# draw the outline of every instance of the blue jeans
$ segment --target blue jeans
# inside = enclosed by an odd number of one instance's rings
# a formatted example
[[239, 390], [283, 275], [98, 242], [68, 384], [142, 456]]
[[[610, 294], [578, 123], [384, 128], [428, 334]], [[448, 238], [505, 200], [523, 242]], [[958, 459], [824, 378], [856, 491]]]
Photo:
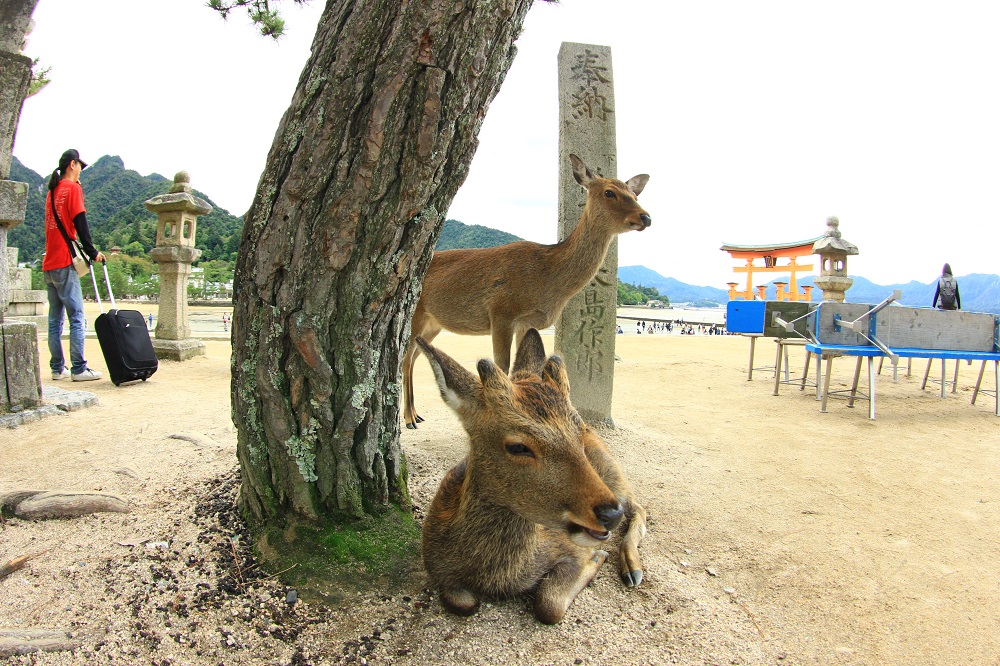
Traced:
[[61, 341], [63, 327], [64, 315], [68, 317], [70, 325], [70, 357], [72, 364], [71, 373], [76, 375], [86, 371], [87, 364], [84, 358], [85, 322], [82, 293], [79, 276], [71, 265], [66, 267], [43, 272], [47, 289], [49, 305], [48, 325], [48, 343], [51, 357], [50, 366], [53, 373], [59, 373], [63, 371], [65, 363]]

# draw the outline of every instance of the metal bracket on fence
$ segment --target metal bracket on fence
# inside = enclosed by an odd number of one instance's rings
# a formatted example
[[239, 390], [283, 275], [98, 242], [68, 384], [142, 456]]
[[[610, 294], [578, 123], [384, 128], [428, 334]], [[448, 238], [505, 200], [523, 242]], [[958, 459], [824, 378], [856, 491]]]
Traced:
[[[834, 325], [837, 330], [845, 328], [854, 332], [863, 337], [876, 347], [895, 364], [898, 360], [898, 355], [893, 353], [886, 345], [879, 340], [875, 334], [876, 328], [876, 315], [883, 309], [889, 306], [892, 302], [901, 298], [901, 290], [895, 290], [892, 294], [880, 303], [854, 320], [849, 322], [842, 320], [839, 315], [834, 315]], [[868, 318], [867, 325], [861, 321]]]

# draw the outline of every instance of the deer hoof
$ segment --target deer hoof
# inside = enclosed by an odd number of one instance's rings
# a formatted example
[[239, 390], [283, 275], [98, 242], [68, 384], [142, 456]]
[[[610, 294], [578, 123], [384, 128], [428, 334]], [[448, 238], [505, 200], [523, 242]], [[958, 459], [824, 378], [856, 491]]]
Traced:
[[416, 424], [414, 423], [407, 422], [405, 427], [408, 429], [416, 430], [417, 428]]
[[622, 582], [628, 587], [638, 587], [641, 583], [643, 579], [643, 572], [641, 569], [628, 572], [622, 572]]
[[442, 603], [448, 611], [461, 616], [470, 616], [476, 613], [480, 604], [479, 599], [472, 593], [463, 589], [446, 592], [442, 591], [441, 596]]
[[415, 421], [416, 423], [420, 423], [424, 422], [424, 419], [422, 417], [418, 416], [415, 417]]

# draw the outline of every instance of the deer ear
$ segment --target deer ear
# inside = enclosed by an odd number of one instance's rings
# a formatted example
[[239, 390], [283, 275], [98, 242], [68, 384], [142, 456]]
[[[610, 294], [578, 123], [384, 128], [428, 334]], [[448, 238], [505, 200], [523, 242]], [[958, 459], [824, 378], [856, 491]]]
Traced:
[[542, 378], [550, 382], [568, 398], [570, 394], [570, 387], [568, 378], [562, 358], [556, 355], [549, 357], [544, 366], [542, 372]]
[[475, 376], [450, 357], [427, 343], [420, 336], [415, 339], [429, 361], [431, 366], [443, 400], [456, 411], [461, 410], [478, 402], [478, 392], [479, 384]]
[[649, 179], [649, 174], [640, 174], [627, 181], [627, 185], [632, 193], [637, 196], [642, 192]]
[[487, 358], [483, 358], [478, 362], [477, 367], [482, 385], [482, 394], [485, 404], [510, 404], [513, 396], [513, 385], [505, 373], [498, 368], [493, 361]]
[[518, 348], [511, 374], [521, 371], [526, 371], [537, 375], [541, 374], [542, 368], [546, 359], [544, 347], [543, 343], [537, 330], [532, 327], [524, 336]]
[[582, 187], [587, 188], [591, 180], [595, 179], [595, 175], [591, 170], [576, 154], [570, 154], [570, 159], [572, 164], [574, 177], [575, 179]]

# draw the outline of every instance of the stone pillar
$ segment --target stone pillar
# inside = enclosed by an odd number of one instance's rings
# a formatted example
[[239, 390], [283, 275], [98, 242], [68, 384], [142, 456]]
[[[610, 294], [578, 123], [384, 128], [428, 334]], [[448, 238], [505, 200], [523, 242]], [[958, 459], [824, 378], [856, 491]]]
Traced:
[[26, 208], [28, 185], [8, 180], [16, 131], [21, 110], [29, 89], [31, 72], [31, 60], [20, 54], [25, 35], [30, 29], [31, 17], [37, 0], [5, 1], [0, 8], [0, 334], [2, 346], [0, 356], [0, 413], [38, 407], [41, 403], [41, 380], [37, 341], [37, 330], [34, 323], [20, 322], [5, 322], [4, 315], [10, 302], [11, 286], [7, 247], [7, 231], [23, 222]]
[[6, 180], [9, 176], [14, 142], [21, 109], [29, 90], [31, 75], [31, 59], [20, 53], [26, 32], [30, 29], [31, 17], [35, 4], [34, 0], [19, 0], [15, 2], [5, 2], [0, 12], [0, 322], [9, 302], [10, 289], [6, 247], [8, 230], [23, 222], [27, 199], [27, 185]]
[[[563, 42], [558, 55], [559, 98], [560, 102], [559, 141], [560, 186], [559, 193], [559, 241], [570, 235], [578, 222], [586, 201], [586, 193], [574, 179], [569, 154], [574, 153], [603, 177], [617, 178], [616, 133], [611, 52], [609, 47]], [[556, 323], [555, 351], [563, 357], [569, 377], [573, 404], [587, 422], [613, 424], [611, 412], [615, 357], [617, 290], [617, 239], [613, 239], [603, 264], [592, 281], [569, 301]]]
[[187, 172], [182, 171], [177, 173], [169, 193], [155, 197], [145, 202], [145, 207], [158, 215], [157, 241], [150, 255], [159, 265], [160, 292], [159, 317], [153, 342], [157, 357], [182, 361], [205, 353], [204, 343], [191, 337], [187, 311], [187, 286], [192, 264], [201, 254], [201, 250], [194, 247], [197, 217], [211, 211], [212, 207], [204, 200], [193, 195]]
[[8, 320], [0, 323], [0, 382], [0, 413], [11, 412], [37, 408], [42, 404], [41, 372], [37, 339], [37, 329], [34, 323], [21, 321]]
[[7, 248], [7, 238], [8, 230], [22, 223], [24, 219], [26, 209], [28, 190], [28, 184], [7, 180], [0, 180], [0, 322], [10, 301], [11, 279]]

